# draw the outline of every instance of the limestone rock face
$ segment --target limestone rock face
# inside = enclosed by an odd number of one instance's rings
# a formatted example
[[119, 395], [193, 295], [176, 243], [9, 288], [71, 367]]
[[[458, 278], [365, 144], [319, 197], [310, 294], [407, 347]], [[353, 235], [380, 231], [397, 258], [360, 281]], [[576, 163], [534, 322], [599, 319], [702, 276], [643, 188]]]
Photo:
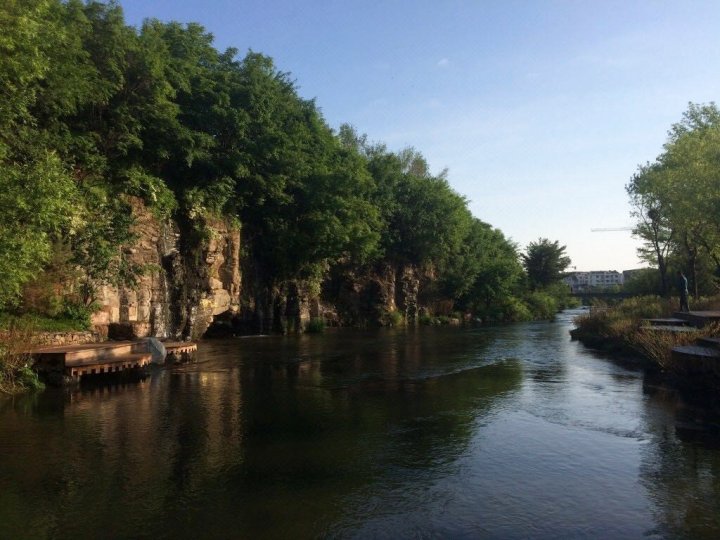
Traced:
[[396, 270], [391, 265], [383, 264], [371, 269], [365, 269], [360, 271], [351, 269], [340, 269], [324, 284], [322, 297], [325, 301], [320, 307], [324, 313], [324, 318], [333, 324], [344, 326], [381, 326], [386, 324], [387, 314], [397, 310], [396, 297]]
[[407, 322], [411, 324], [417, 322], [419, 311], [419, 297], [421, 280], [417, 270], [412, 265], [404, 265], [399, 268], [396, 275], [397, 284], [396, 289], [396, 302], [398, 309], [404, 317]]
[[434, 305], [433, 276], [410, 265], [378, 264], [371, 268], [336, 267], [329, 273], [320, 293], [302, 281], [291, 281], [268, 288], [263, 286], [263, 275], [248, 257], [241, 261], [241, 235], [238, 226], [221, 219], [161, 221], [138, 199], [130, 199], [134, 217], [135, 242], [122, 250], [127, 262], [144, 269], [134, 286], [100, 286], [98, 300], [101, 307], [93, 318], [96, 334], [114, 339], [135, 339], [147, 337], [196, 340], [205, 335], [223, 335], [238, 333], [302, 332], [312, 318], [321, 318], [331, 326], [381, 326], [393, 324], [399, 312], [408, 324], [416, 322], [420, 311]]
[[240, 265], [240, 231], [220, 220], [205, 223], [209, 233], [209, 239], [187, 247], [185, 261], [187, 320], [184, 337], [197, 339], [203, 335], [216, 316], [227, 314], [238, 315], [240, 307], [241, 278]]
[[102, 308], [94, 316], [93, 325], [109, 328], [111, 338], [130, 338], [152, 337], [181, 339], [197, 339], [202, 335], [215, 316], [227, 312], [236, 312], [239, 308], [240, 286], [240, 230], [221, 220], [205, 223], [206, 235], [200, 238], [173, 221], [163, 222], [157, 219], [139, 199], [132, 199], [136, 240], [133, 245], [124, 247], [124, 254], [130, 263], [137, 265], [144, 270], [133, 287], [118, 287], [107, 285], [100, 287], [99, 302]]
[[422, 307], [427, 305], [429, 299], [421, 297], [424, 289], [429, 293], [425, 296], [433, 296], [432, 285], [435, 277], [409, 264], [392, 265], [388, 263], [365, 269], [337, 268], [323, 286], [322, 301], [312, 306], [311, 317], [323, 317], [328, 324], [343, 326], [383, 326], [396, 324], [396, 314], [400, 314], [407, 325], [417, 323]]

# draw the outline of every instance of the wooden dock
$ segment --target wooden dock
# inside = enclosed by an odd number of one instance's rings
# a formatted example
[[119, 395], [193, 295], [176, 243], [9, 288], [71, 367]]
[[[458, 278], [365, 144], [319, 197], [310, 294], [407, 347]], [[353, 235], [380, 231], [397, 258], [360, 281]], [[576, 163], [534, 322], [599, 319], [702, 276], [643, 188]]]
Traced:
[[164, 344], [167, 354], [168, 359], [177, 362], [184, 361], [188, 361], [192, 359], [197, 351], [197, 344], [192, 342], [164, 342]]
[[[147, 341], [117, 341], [92, 344], [46, 347], [35, 349], [30, 352], [34, 361], [33, 368], [40, 373], [50, 382], [60, 382], [70, 379], [76, 382], [85, 376], [106, 375], [124, 373], [141, 373], [153, 360]], [[166, 359], [177, 362], [191, 360], [197, 349], [197, 344], [188, 342], [163, 342], [167, 353]]]

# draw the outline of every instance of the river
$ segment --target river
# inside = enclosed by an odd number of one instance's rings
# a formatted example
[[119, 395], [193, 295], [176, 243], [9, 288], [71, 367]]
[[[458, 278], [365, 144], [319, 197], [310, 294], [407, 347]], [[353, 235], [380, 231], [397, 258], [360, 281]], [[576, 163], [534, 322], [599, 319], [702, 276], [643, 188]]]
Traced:
[[668, 387], [651, 381], [638, 369], [599, 355], [568, 338], [575, 311], [561, 314], [556, 321], [467, 329], [450, 327], [368, 331], [332, 330], [323, 335], [253, 337], [201, 342], [197, 362], [155, 371], [143, 381], [70, 391], [53, 391], [0, 402], [0, 539], [69, 538], [389, 538], [720, 538], [720, 419], [705, 406], [692, 404]]

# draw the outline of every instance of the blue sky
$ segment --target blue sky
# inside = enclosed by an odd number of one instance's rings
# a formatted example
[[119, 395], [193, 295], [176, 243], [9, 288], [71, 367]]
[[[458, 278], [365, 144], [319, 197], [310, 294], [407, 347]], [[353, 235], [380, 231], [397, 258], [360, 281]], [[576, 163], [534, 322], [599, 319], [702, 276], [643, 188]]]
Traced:
[[652, 160], [661, 152], [670, 124], [679, 121], [689, 102], [720, 101], [720, 2], [716, 1], [443, 1], [337, 1], [121, 0], [128, 24], [139, 26], [146, 17], [200, 23], [214, 35], [217, 48], [237, 47], [242, 55], [249, 49], [272, 56], [280, 70], [292, 73], [302, 97], [315, 98], [331, 128], [346, 122], [395, 151], [411, 145], [423, 153], [436, 173], [447, 166], [452, 187], [469, 199], [473, 215], [497, 227], [522, 247], [542, 236], [563, 243], [578, 270], [627, 269], [640, 266], [635, 254], [638, 243], [628, 232], [591, 232], [592, 228], [631, 226], [630, 209], [624, 187], [639, 164]]

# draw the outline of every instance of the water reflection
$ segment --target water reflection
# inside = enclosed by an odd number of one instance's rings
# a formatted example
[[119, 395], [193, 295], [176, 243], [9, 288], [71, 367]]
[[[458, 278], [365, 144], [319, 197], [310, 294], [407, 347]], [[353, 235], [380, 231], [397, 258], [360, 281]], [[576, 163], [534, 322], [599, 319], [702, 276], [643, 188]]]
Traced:
[[646, 413], [646, 419], [652, 435], [652, 443], [644, 449], [641, 465], [642, 482], [653, 503], [658, 533], [666, 537], [695, 539], [700, 538], [718, 538], [720, 534], [720, 421], [715, 396], [702, 396], [686, 393], [660, 385], [655, 381], [645, 385], [645, 392], [650, 398]]
[[224, 537], [232, 530], [245, 537], [316, 534], [318, 516], [328, 523], [345, 513], [342, 498], [386, 477], [403, 477], [403, 469], [420, 469], [429, 477], [451, 463], [469, 441], [474, 420], [494, 404], [493, 398], [518, 386], [522, 376], [518, 362], [465, 368], [451, 346], [445, 361], [437, 357], [439, 344], [432, 338], [387, 333], [379, 336], [381, 351], [367, 345], [367, 335], [318, 340], [260, 339], [240, 349], [237, 343], [208, 344], [203, 362], [156, 374], [138, 383], [73, 393], [52, 392], [4, 406], [1, 434], [3, 459], [0, 531], [2, 537], [92, 537], [99, 531], [111, 531], [115, 537]]
[[168, 538], [453, 537], [549, 538], [562, 537], [715, 537], [720, 531], [720, 457], [717, 415], [709, 408], [642, 376], [640, 372], [598, 357], [568, 339], [568, 316], [555, 322], [467, 330], [442, 328], [378, 332], [341, 331], [322, 336], [254, 338], [204, 343], [200, 362], [156, 372], [142, 382], [73, 392], [53, 392], [0, 403], [0, 538]]

